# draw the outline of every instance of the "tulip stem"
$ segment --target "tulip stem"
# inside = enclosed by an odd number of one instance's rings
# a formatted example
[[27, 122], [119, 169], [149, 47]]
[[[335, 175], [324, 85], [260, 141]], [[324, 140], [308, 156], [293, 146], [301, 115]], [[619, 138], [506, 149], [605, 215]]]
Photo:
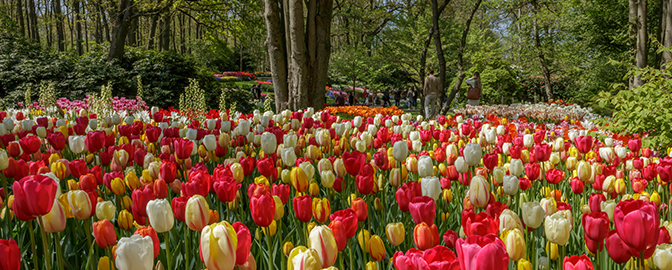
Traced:
[[34, 269], [39, 270], [39, 266], [38, 266], [36, 249], [35, 240], [34, 236], [33, 221], [28, 221], [29, 232], [31, 232], [29, 234], [31, 242], [32, 252], [33, 252], [32, 256], [34, 267]]
[[172, 266], [171, 256], [170, 251], [170, 246], [169, 237], [170, 239], [169, 230], [168, 232], [164, 232], [164, 236], [166, 252], [166, 259], [168, 267], [168, 269], [173, 269]]
[[185, 232], [185, 254], [186, 252], [185, 261], [185, 270], [189, 270], [190, 259], [189, 248], [189, 230], [190, 230], [185, 223], [185, 228], [184, 226]]
[[5, 197], [7, 200], [4, 205], [4, 216], [3, 218], [6, 222], [7, 228], [6, 233], [7, 231], [7, 237], [5, 238], [9, 239], [12, 238], [12, 230], [13, 228], [11, 224], [11, 215], [10, 211], [8, 207], [9, 203], [8, 204], [9, 195], [9, 191], [7, 182], [7, 178], [3, 175], [5, 174], [0, 173], [0, 178], [2, 178], [3, 182]]
[[[85, 224], [86, 234], [87, 238], [88, 246], [91, 247], [89, 251], [89, 260], [91, 260], [91, 256], [93, 255], [93, 242], [91, 238], [92, 233], [91, 231], [92, 229], [91, 218], [84, 220]], [[87, 264], [88, 266], [88, 261]]]
[[274, 266], [274, 254], [272, 250], [271, 237], [271, 229], [272, 228], [268, 227], [268, 234], [266, 235], [266, 239], [268, 250], [269, 270], [273, 270]]
[[42, 223], [39, 225], [40, 229], [42, 240], [44, 256], [45, 256], [45, 267], [47, 270], [51, 270], [51, 261], [50, 263], [51, 257], [51, 252], [49, 249], [48, 238], [47, 240], [46, 234], [44, 228], [45, 222], [43, 216], [41, 217], [40, 218]]
[[55, 235], [54, 233], [54, 240], [56, 252], [58, 266], [59, 270], [63, 270], [62, 251], [60, 243], [60, 237], [57, 235], [60, 233], [56, 233]]
[[352, 249], [352, 245], [353, 244], [349, 245], [348, 250], [349, 248], [350, 264], [350, 270], [353, 270], [354, 269], [354, 265]]

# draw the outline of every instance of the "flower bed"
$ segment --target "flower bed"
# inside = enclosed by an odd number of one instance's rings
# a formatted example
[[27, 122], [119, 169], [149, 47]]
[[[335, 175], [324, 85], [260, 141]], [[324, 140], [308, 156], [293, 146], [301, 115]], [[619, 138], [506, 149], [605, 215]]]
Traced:
[[[2, 187], [0, 194], [0, 269], [111, 269], [112, 261], [116, 269], [175, 269], [470, 269], [594, 269], [614, 269], [641, 263], [665, 270], [671, 253], [670, 236], [672, 214], [669, 210], [672, 158], [656, 149], [642, 148], [639, 137], [609, 134], [598, 127], [585, 128], [580, 122], [537, 123], [490, 113], [477, 107], [478, 113], [426, 120], [391, 108], [331, 107], [319, 112], [312, 110], [244, 114], [211, 110], [203, 120], [189, 118], [173, 108], [143, 110], [116, 99], [122, 105], [93, 115], [87, 111], [86, 102], [61, 102], [66, 113], [31, 114], [28, 108], [0, 111], [0, 164]], [[353, 120], [338, 119], [336, 113], [352, 113]]]

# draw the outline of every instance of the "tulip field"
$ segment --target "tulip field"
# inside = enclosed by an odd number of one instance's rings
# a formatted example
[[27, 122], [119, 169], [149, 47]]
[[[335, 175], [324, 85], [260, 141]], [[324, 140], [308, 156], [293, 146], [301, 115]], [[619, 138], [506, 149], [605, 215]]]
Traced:
[[[641, 146], [648, 134], [612, 134], [591, 123], [587, 114], [562, 104], [505, 108], [471, 107], [454, 115], [428, 119], [410, 114], [359, 116], [344, 120], [328, 109], [243, 114], [236, 112], [185, 113], [154, 108], [96, 110], [74, 107], [50, 112], [13, 108], [0, 113], [0, 270], [35, 269], [45, 270], [94, 269], [144, 270], [157, 269], [290, 269], [399, 269], [404, 270], [549, 269], [672, 269], [670, 186], [672, 179], [672, 159], [666, 145], [654, 149]], [[531, 119], [544, 112], [546, 122]]]

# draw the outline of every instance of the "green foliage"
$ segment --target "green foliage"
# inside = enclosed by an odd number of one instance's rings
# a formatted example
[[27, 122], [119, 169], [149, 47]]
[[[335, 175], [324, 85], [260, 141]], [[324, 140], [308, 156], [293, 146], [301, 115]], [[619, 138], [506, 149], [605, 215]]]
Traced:
[[234, 109], [243, 113], [251, 113], [255, 109], [259, 109], [252, 103], [252, 99], [250, 91], [245, 89], [237, 88], [232, 85], [228, 85], [231, 87], [226, 87], [222, 88], [221, 93], [219, 99], [219, 106], [220, 110], [225, 109], [223, 110], [229, 109], [234, 110]]
[[216, 72], [220, 72], [232, 70], [236, 70], [236, 65], [233, 51], [228, 46], [226, 41], [218, 37], [213, 36], [209, 36], [204, 39], [196, 41], [193, 47], [195, 60], [199, 65], [204, 67], [209, 70]]
[[48, 107], [56, 106], [56, 101], [57, 97], [55, 95], [54, 82], [49, 81], [51, 82], [42, 81], [39, 88], [39, 97], [38, 102], [40, 106], [40, 108], [50, 108]]
[[607, 130], [623, 134], [648, 134], [642, 141], [644, 147], [648, 147], [660, 150], [672, 145], [672, 94], [670, 90], [672, 86], [672, 72], [669, 64], [667, 69], [660, 70], [651, 67], [643, 69], [633, 69], [626, 75], [631, 76], [640, 76], [645, 83], [641, 86], [630, 90], [623, 84], [617, 84], [613, 87], [619, 91], [615, 94], [606, 91], [601, 93], [599, 102], [601, 106], [611, 106], [613, 110], [613, 119], [606, 119], [597, 122], [602, 125], [606, 125]]
[[[201, 88], [206, 92], [207, 108], [217, 108], [217, 91], [221, 85], [212, 77], [212, 73], [198, 67], [195, 61], [188, 57], [171, 51], [157, 52], [128, 47], [122, 61], [107, 62], [108, 45], [97, 45], [92, 47], [90, 52], [79, 57], [74, 55], [55, 52], [41, 48], [37, 45], [30, 43], [18, 35], [0, 31], [0, 95], [4, 96], [7, 104], [14, 104], [25, 99], [25, 91], [29, 88], [36, 89], [42, 81], [50, 81], [54, 83], [55, 97], [66, 97], [71, 100], [83, 99], [87, 95], [95, 93], [105, 84], [112, 82], [113, 96], [133, 98], [138, 94], [138, 86], [143, 85], [144, 99], [149, 106], [168, 107], [177, 107], [179, 94], [189, 85], [189, 78], [198, 80]], [[31, 93], [31, 100], [37, 99], [37, 93]], [[137, 76], [141, 76], [143, 84], [138, 84]]]

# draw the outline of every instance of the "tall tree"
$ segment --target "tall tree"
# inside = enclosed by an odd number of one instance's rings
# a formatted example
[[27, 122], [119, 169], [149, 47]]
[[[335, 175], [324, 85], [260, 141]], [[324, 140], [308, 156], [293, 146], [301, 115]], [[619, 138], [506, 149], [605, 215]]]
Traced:
[[[440, 92], [440, 96], [438, 98], [439, 104], [441, 104], [445, 98], [445, 91], [446, 63], [443, 51], [441, 39], [440, 29], [439, 22], [439, 18], [441, 14], [439, 10], [438, 0], [431, 0], [432, 12], [432, 20], [435, 48], [438, 60], [439, 68], [439, 83], [438, 87]], [[428, 115], [425, 117], [433, 117], [433, 115]], [[451, 0], [444, 0], [445, 2], [449, 2]], [[434, 103], [432, 106], [436, 106]]]
[[464, 62], [463, 57], [467, 41], [467, 37], [474, 17], [482, 2], [482, 0], [476, 0], [476, 2], [472, 8], [469, 16], [464, 26], [461, 37], [458, 49], [457, 58], [457, 63], [458, 75], [456, 83], [453, 87], [445, 103], [441, 109], [441, 114], [445, 114], [449, 110], [450, 106], [462, 84], [465, 77], [464, 66]]
[[547, 60], [541, 42], [541, 37], [539, 31], [539, 26], [538, 19], [540, 6], [537, 0], [532, 0], [532, 4], [534, 12], [533, 25], [534, 45], [539, 62], [542, 70], [542, 74], [544, 79], [544, 87], [547, 98], [547, 100], [551, 100], [553, 98], [553, 94], [551, 88], [551, 80], [550, 78], [551, 74]]
[[[664, 5], [663, 12], [663, 20], [662, 34], [663, 46], [668, 47], [672, 47], [672, 0], [663, 0]], [[663, 52], [662, 59], [662, 63], [669, 63], [672, 59], [672, 53], [668, 52]]]
[[56, 29], [57, 43], [58, 43], [57, 47], [59, 51], [64, 51], [65, 49], [65, 37], [63, 21], [62, 9], [61, 4], [61, 0], [53, 0], [54, 4], [54, 9]]
[[80, 0], [74, 0], [73, 3], [73, 10], [75, 18], [75, 22], [74, 22], [76, 34], [76, 47], [78, 55], [83, 55], [82, 38], [81, 20], [80, 7]]
[[265, 11], [264, 15], [267, 28], [267, 38], [266, 43], [270, 60], [275, 92], [276, 111], [287, 109], [296, 110], [308, 107], [319, 109], [323, 107], [329, 60], [331, 52], [331, 26], [333, 7], [333, 0], [307, 0], [305, 5], [307, 9], [304, 16], [304, 1], [298, 0], [288, 0], [284, 3], [277, 0], [265, 0]]

